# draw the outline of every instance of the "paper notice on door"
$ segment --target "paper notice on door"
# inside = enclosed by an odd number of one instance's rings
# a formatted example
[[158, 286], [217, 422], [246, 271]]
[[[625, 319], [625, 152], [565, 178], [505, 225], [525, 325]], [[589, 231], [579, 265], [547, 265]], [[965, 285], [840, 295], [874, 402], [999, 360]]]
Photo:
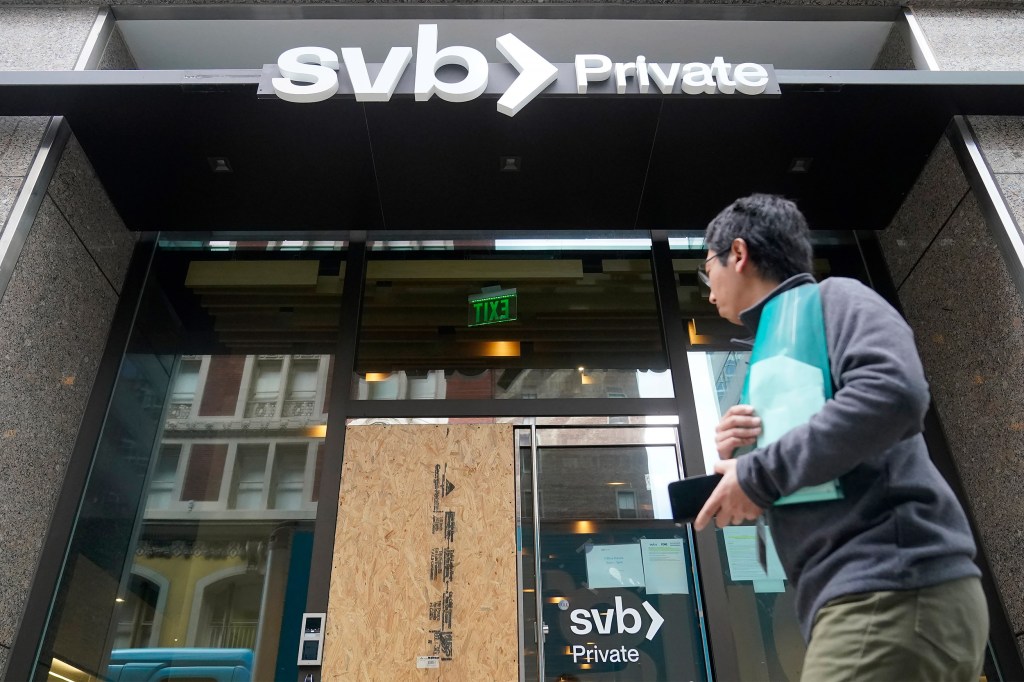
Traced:
[[641, 587], [645, 586], [643, 561], [639, 544], [622, 544], [620, 545], [592, 545], [587, 548], [586, 558], [589, 589], [632, 587]]
[[645, 577], [647, 594], [688, 594], [688, 586], [684, 542], [681, 538], [670, 538], [668, 539], [642, 539], [640, 543]]
[[785, 575], [771, 536], [771, 529], [766, 527], [767, 574], [761, 566], [757, 556], [757, 547], [756, 528], [752, 526], [729, 526], [722, 529], [724, 538], [731, 581], [754, 581], [755, 589], [760, 592], [777, 591], [784, 591], [784, 583]]

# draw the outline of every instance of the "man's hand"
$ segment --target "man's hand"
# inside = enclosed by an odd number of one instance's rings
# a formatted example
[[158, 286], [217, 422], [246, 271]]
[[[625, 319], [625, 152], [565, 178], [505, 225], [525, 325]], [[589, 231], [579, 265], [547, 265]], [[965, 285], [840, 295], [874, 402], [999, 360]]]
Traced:
[[735, 405], [726, 411], [716, 429], [715, 437], [716, 446], [720, 459], [726, 460], [731, 459], [735, 450], [740, 447], [756, 444], [757, 436], [761, 434], [761, 419], [754, 415], [754, 408], [749, 405]]
[[699, 531], [706, 527], [714, 516], [719, 528], [756, 519], [764, 510], [752, 502], [739, 485], [736, 473], [737, 460], [728, 459], [716, 463], [714, 469], [716, 473], [724, 475], [701, 510], [694, 523], [694, 528]]

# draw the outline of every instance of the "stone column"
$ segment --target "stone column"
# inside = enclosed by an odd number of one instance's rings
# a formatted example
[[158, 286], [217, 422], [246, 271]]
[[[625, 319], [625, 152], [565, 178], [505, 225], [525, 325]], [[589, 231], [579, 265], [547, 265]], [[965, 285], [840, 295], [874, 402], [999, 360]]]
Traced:
[[[1013, 631], [1024, 633], [1024, 551], [1020, 542], [1024, 469], [1024, 405], [1019, 388], [1024, 384], [1024, 304], [1003, 258], [978, 204], [989, 198], [975, 196], [956, 159], [951, 145], [943, 138], [891, 226], [880, 236], [885, 256], [907, 318], [914, 329], [941, 422]], [[1024, 70], [1020, 37], [1024, 32], [1024, 11], [927, 8], [914, 11], [942, 70]], [[977, 133], [979, 145], [1019, 225], [1024, 221], [1024, 124], [1021, 119], [974, 117], [969, 121]], [[1024, 650], [1024, 638], [1017, 636], [1018, 650]]]
[[[8, 653], [24, 611], [28, 591], [90, 392], [135, 241], [118, 217], [74, 136], [63, 150], [53, 150], [61, 159], [31, 224], [8, 285], [0, 290], [0, 472], [0, 649], [0, 679], [4, 679]], [[97, 15], [97, 7], [0, 7], [0, 70], [71, 70], [78, 60]], [[50, 119], [46, 117], [0, 117], [0, 228], [14, 229], [11, 212], [20, 193], [33, 190], [25, 182]]]

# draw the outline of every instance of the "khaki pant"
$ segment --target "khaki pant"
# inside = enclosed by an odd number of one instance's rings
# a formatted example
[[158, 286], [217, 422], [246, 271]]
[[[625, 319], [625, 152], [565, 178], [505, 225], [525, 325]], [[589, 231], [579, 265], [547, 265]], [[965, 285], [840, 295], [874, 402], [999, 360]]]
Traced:
[[874, 592], [844, 596], [828, 602], [816, 615], [801, 677], [801, 682], [843, 682], [847, 681], [898, 682], [926, 681], [931, 682], [978, 682], [988, 635], [988, 611], [979, 578], [964, 578], [917, 590]]

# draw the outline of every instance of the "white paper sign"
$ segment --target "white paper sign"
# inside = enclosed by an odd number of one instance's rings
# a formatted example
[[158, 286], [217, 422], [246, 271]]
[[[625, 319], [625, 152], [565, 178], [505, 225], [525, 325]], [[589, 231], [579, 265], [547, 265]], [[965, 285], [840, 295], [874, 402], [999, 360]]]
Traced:
[[623, 544], [619, 545], [591, 545], [586, 554], [589, 589], [632, 587], [641, 587], [645, 586], [644, 568], [640, 544]]
[[765, 528], [767, 568], [767, 574], [761, 566], [757, 556], [757, 529], [753, 526], [729, 526], [722, 529], [724, 537], [731, 581], [754, 581], [755, 592], [784, 592], [785, 575], [772, 539], [770, 528]]
[[688, 594], [687, 572], [683, 540], [678, 537], [668, 539], [642, 539], [640, 543], [645, 577], [647, 594]]
[[439, 669], [440, 657], [438, 656], [418, 656], [416, 660], [416, 667], [419, 669]]

